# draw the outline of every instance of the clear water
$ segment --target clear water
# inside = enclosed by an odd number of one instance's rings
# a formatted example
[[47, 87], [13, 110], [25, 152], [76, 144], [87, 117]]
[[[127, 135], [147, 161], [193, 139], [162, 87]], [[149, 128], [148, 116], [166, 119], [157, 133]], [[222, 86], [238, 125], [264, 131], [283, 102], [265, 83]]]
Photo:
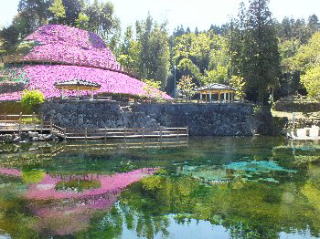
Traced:
[[258, 137], [254, 138], [191, 138], [187, 141], [164, 143], [143, 143], [134, 141], [116, 144], [110, 143], [66, 144], [4, 145], [0, 146], [0, 239], [13, 238], [111, 238], [134, 239], [138, 238], [207, 239], [215, 238], [254, 239], [285, 238], [300, 239], [320, 238], [320, 145], [316, 142], [291, 142], [281, 138]]

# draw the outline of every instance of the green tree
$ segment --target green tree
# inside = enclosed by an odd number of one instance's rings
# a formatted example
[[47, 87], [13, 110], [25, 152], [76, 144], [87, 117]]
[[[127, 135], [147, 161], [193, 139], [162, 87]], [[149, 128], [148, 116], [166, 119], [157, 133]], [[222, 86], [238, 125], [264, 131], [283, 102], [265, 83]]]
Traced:
[[161, 98], [160, 92], [159, 90], [161, 87], [161, 82], [153, 79], [144, 79], [145, 87], [144, 85], [143, 89], [145, 92], [145, 96], [151, 101], [152, 98]]
[[75, 22], [76, 27], [83, 29], [87, 29], [89, 27], [89, 23], [90, 19], [86, 14], [81, 12]]
[[127, 27], [127, 28], [124, 34], [124, 38], [120, 45], [119, 50], [119, 54], [118, 59], [119, 63], [129, 71], [132, 72], [138, 73], [139, 71], [139, 64], [140, 48], [140, 44], [133, 37], [133, 31], [132, 27]]
[[86, 15], [90, 19], [88, 23], [88, 27], [85, 29], [96, 33], [106, 40], [109, 44], [110, 43], [115, 35], [117, 35], [120, 30], [120, 23], [119, 19], [115, 16], [114, 9], [114, 5], [110, 2], [101, 2], [97, 0], [93, 0], [95, 1], [90, 5], [86, 5], [88, 6], [83, 10]]
[[154, 23], [152, 18], [149, 14], [145, 21], [141, 21], [136, 23], [136, 29], [137, 41], [139, 44], [139, 74], [141, 78], [145, 78], [154, 79], [161, 82], [162, 89], [165, 88], [169, 70], [169, 62], [170, 58], [169, 45], [169, 40], [168, 35], [165, 24], [161, 25]]
[[63, 23], [63, 21], [66, 17], [66, 13], [62, 0], [54, 0], [51, 6], [50, 5], [49, 10], [53, 15], [53, 21], [56, 23]]
[[15, 45], [18, 43], [19, 39], [19, 32], [17, 28], [13, 26], [8, 26], [10, 27], [3, 28], [0, 32], [0, 38], [2, 42], [2, 48], [4, 52], [10, 52], [14, 50], [15, 49]]
[[267, 104], [268, 96], [277, 85], [277, 84], [280, 73], [280, 58], [278, 48], [278, 41], [277, 39], [275, 25], [268, 7], [268, 0], [251, 0], [248, 9], [246, 10], [243, 4], [240, 9], [239, 17], [232, 25], [230, 37], [230, 43], [231, 59], [233, 67], [233, 74], [242, 76], [246, 81], [246, 93], [249, 99], [263, 104]]
[[310, 97], [315, 99], [320, 100], [320, 90], [319, 92], [320, 86], [320, 65], [307, 70], [307, 72], [301, 77], [301, 81], [302, 83], [305, 87]]
[[292, 62], [291, 67], [296, 70], [299, 70], [303, 72], [311, 68], [320, 64], [319, 62], [320, 50], [320, 32], [316, 32], [312, 37], [307, 44], [301, 46], [298, 50], [297, 54], [290, 59]]
[[243, 77], [237, 76], [232, 76], [231, 79], [230, 84], [235, 90], [236, 88], [236, 96], [241, 100], [243, 100], [245, 97], [245, 87], [246, 83]]
[[195, 87], [196, 85], [192, 82], [192, 78], [189, 76], [183, 76], [180, 80], [177, 87], [180, 94], [183, 98], [186, 98], [190, 100], [195, 94]]

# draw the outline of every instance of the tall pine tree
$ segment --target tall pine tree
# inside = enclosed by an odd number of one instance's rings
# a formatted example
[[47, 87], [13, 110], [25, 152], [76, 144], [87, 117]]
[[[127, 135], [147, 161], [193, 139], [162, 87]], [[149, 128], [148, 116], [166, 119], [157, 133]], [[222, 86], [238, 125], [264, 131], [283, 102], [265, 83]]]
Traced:
[[235, 65], [233, 74], [242, 76], [246, 82], [246, 93], [249, 99], [258, 102], [262, 104], [266, 104], [269, 96], [277, 85], [280, 72], [280, 60], [275, 25], [268, 7], [269, 0], [251, 0], [247, 11], [242, 4], [242, 9], [240, 10], [239, 19], [237, 19], [231, 32], [230, 43], [230, 48], [232, 52], [232, 63]]

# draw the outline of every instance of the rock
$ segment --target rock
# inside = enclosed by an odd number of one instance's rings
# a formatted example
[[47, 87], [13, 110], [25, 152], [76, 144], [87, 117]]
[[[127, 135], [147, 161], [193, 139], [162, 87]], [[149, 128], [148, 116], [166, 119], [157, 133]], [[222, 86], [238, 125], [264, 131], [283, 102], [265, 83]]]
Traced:
[[17, 136], [15, 136], [13, 140], [13, 142], [15, 142], [16, 143], [21, 141], [21, 137]]
[[9, 134], [2, 134], [4, 135], [0, 135], [0, 142], [11, 143], [13, 142], [13, 135]]
[[39, 137], [39, 133], [38, 132], [34, 132], [30, 131], [29, 130], [28, 135], [31, 139], [32, 138]]
[[31, 142], [28, 140], [22, 140], [21, 139], [20, 144], [25, 144]]
[[40, 140], [39, 137], [32, 137], [32, 141], [35, 142], [39, 141]]

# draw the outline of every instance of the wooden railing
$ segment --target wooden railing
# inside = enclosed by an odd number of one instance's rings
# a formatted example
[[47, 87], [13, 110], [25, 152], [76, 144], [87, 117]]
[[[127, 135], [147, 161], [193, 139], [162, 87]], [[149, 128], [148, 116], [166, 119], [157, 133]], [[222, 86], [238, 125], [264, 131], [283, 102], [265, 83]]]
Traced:
[[34, 123], [38, 123], [42, 120], [39, 119], [42, 118], [38, 115], [34, 113], [30, 115], [25, 115], [21, 113], [19, 114], [4, 114], [0, 115], [0, 123], [19, 123], [23, 124], [23, 123], [27, 124], [28, 123], [32, 124]]
[[22, 113], [18, 115], [0, 115], [0, 132], [17, 132], [21, 135], [21, 132], [36, 131], [41, 132], [49, 132], [54, 135], [62, 139], [79, 140], [117, 139], [138, 138], [142, 139], [147, 138], [174, 138], [185, 137], [189, 136], [189, 132], [187, 127], [168, 127], [146, 128], [95, 128], [97, 129], [87, 128], [80, 129], [74, 128], [65, 128], [54, 124], [52, 120], [49, 122], [42, 120], [40, 116], [35, 114], [29, 115], [23, 115]]
[[78, 129], [64, 128], [53, 125], [52, 128], [53, 128], [52, 132], [57, 136], [66, 140], [68, 139], [77, 140], [87, 140], [110, 139], [143, 138], [159, 138], [186, 137], [189, 135], [188, 128], [184, 127], [185, 128], [173, 128], [161, 127], [156, 129], [146, 128], [107, 128], [91, 129], [87, 128], [83, 129]]

